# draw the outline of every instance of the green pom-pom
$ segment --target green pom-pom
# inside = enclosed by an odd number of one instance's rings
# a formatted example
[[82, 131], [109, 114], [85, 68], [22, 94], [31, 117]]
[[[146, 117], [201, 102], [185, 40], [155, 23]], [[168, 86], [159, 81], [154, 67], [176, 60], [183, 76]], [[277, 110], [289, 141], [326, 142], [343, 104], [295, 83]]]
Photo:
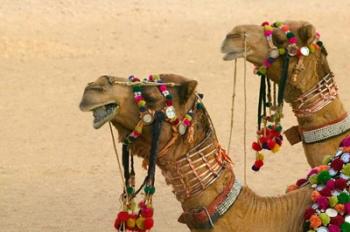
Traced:
[[350, 223], [346, 222], [342, 224], [341, 227], [341, 231], [344, 232], [350, 232]]
[[320, 213], [319, 216], [321, 220], [322, 224], [326, 226], [327, 225], [330, 223], [330, 217], [325, 213]]
[[295, 36], [294, 35], [292, 32], [288, 32], [286, 35], [289, 40], [291, 38]]
[[318, 180], [317, 182], [318, 178], [318, 175], [316, 174], [312, 175], [309, 177], [309, 182], [312, 184], [317, 184]]
[[259, 73], [262, 75], [266, 75], [267, 70], [266, 69], [264, 66], [260, 66], [262, 67], [259, 67], [258, 72]]
[[342, 169], [342, 173], [345, 175], [350, 176], [350, 164], [345, 164], [347, 165], [344, 165]]
[[130, 186], [129, 187], [128, 185], [127, 190], [128, 195], [130, 195], [134, 193], [134, 188]]
[[155, 192], [155, 187], [153, 186], [146, 186], [144, 189], [145, 193], [148, 194], [153, 195]]
[[320, 172], [318, 176], [317, 181], [320, 184], [326, 184], [327, 181], [331, 179], [331, 176], [328, 171], [324, 171]]
[[349, 194], [348, 194], [344, 192], [343, 192], [339, 194], [338, 197], [338, 202], [342, 204], [348, 203], [350, 201], [350, 197]]
[[303, 231], [308, 231], [310, 227], [310, 222], [308, 221], [304, 221], [303, 226]]
[[172, 94], [168, 94], [167, 96], [166, 94], [166, 99], [168, 100], [172, 100], [173, 98]]
[[197, 103], [196, 107], [199, 111], [200, 110], [204, 108], [204, 105], [201, 103]]
[[327, 165], [329, 165], [327, 164], [331, 161], [332, 157], [331, 155], [327, 155], [329, 156], [325, 156], [322, 162], [322, 164]]
[[276, 126], [275, 130], [279, 132], [281, 132], [283, 128], [281, 127], [283, 126], [280, 125]]
[[282, 26], [282, 22], [278, 21], [277, 20], [274, 24], [275, 27], [279, 27]]
[[334, 206], [338, 203], [338, 199], [337, 196], [333, 196], [329, 198], [329, 203], [331, 207], [336, 207]]
[[141, 86], [137, 85], [135, 85], [134, 87], [133, 85], [133, 90], [134, 92], [138, 92], [141, 91]]

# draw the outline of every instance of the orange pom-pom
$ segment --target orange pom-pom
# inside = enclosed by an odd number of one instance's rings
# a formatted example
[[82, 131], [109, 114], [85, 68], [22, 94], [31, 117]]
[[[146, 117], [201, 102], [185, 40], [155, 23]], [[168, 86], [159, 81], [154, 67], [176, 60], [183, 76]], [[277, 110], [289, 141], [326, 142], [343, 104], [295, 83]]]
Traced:
[[327, 165], [320, 165], [319, 168], [320, 171], [327, 171], [329, 168], [329, 166]]
[[289, 185], [287, 188], [286, 193], [288, 193], [292, 191], [297, 190], [299, 187], [295, 184], [291, 184], [293, 185]]
[[336, 204], [334, 208], [336, 208], [334, 209], [338, 211], [338, 213], [344, 213], [344, 205], [342, 204]]
[[319, 192], [317, 191], [313, 191], [311, 195], [311, 198], [313, 202], [316, 202], [319, 197], [321, 196]]
[[320, 218], [316, 215], [312, 215], [310, 218], [310, 227], [314, 229], [315, 229], [321, 226], [322, 222]]

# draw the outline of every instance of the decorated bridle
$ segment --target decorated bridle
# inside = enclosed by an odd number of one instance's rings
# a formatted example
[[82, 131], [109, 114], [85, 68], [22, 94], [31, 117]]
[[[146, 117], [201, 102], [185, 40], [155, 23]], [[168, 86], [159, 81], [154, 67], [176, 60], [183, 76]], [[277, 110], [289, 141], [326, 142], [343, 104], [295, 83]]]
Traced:
[[[264, 164], [264, 156], [261, 150], [268, 150], [275, 153], [279, 150], [283, 140], [282, 131], [281, 120], [283, 117], [283, 102], [285, 89], [288, 77], [289, 60], [294, 57], [298, 59], [297, 63], [292, 72], [292, 81], [296, 83], [298, 75], [303, 69], [303, 57], [309, 56], [310, 53], [314, 53], [318, 49], [323, 46], [321, 41], [319, 41], [319, 35], [317, 32], [316, 39], [309, 46], [298, 47], [296, 37], [287, 24], [276, 22], [270, 25], [267, 21], [262, 24], [264, 30], [264, 34], [269, 46], [269, 56], [264, 60], [263, 65], [255, 69], [255, 73], [261, 77], [259, 98], [258, 111], [258, 120], [257, 141], [253, 142], [252, 147], [256, 152], [256, 159], [252, 169], [255, 171], [259, 171]], [[278, 94], [276, 94], [277, 84], [274, 82], [273, 91], [273, 97], [271, 91], [271, 82], [267, 75], [267, 71], [271, 66], [280, 56], [282, 59], [282, 67], [279, 82]], [[312, 90], [312, 92], [302, 96], [296, 100], [301, 102], [297, 110], [301, 112], [308, 103], [315, 106], [313, 108], [308, 108], [311, 113], [314, 110], [318, 110], [325, 105], [323, 101], [316, 103], [308, 96], [316, 92]], [[274, 46], [272, 35], [274, 28], [282, 30], [285, 34], [288, 40], [287, 48]], [[329, 76], [326, 76], [324, 81], [330, 86], [320, 93], [323, 94], [327, 93], [327, 89], [334, 96], [334, 86], [329, 80]], [[324, 86], [318, 85], [320, 89]]]

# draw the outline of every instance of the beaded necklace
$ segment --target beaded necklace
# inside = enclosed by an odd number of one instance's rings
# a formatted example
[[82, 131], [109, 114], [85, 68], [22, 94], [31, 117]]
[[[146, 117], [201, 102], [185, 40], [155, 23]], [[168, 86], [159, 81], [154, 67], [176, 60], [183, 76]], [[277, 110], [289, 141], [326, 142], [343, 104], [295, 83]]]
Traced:
[[[268, 150], [274, 153], [278, 152], [283, 141], [281, 121], [283, 117], [283, 106], [284, 90], [287, 82], [289, 61], [290, 57], [297, 57], [298, 61], [292, 75], [292, 80], [296, 82], [296, 77], [302, 65], [303, 56], [305, 57], [319, 49], [319, 34], [317, 34], [315, 42], [307, 46], [299, 47], [297, 45], [298, 40], [294, 33], [290, 31], [289, 26], [280, 22], [276, 22], [272, 24], [265, 22], [262, 25], [264, 29], [264, 35], [268, 43], [269, 49], [269, 54], [261, 66], [255, 69], [254, 73], [261, 77], [258, 113], [258, 121], [257, 140], [252, 143], [252, 149], [256, 151], [256, 159], [254, 164], [251, 169], [258, 172], [264, 164], [264, 154], [260, 151], [264, 150]], [[277, 85], [274, 83], [274, 94], [272, 99], [271, 92], [271, 84], [269, 79], [267, 76], [267, 71], [271, 66], [279, 57], [283, 57], [281, 77], [280, 78], [278, 92], [278, 97], [276, 94]], [[274, 45], [272, 35], [274, 29], [279, 29], [284, 32], [288, 40], [288, 44], [286, 48], [282, 47], [278, 47]]]

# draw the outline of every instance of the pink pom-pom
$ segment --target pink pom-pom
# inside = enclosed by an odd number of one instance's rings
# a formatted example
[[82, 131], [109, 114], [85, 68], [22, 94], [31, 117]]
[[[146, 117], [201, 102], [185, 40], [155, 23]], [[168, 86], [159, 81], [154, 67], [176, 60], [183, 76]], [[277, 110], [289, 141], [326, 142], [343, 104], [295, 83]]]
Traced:
[[316, 39], [320, 39], [320, 33], [318, 32], [316, 32]]
[[327, 181], [326, 186], [328, 188], [331, 190], [333, 190], [335, 187], [335, 181], [331, 179]]
[[332, 217], [331, 220], [331, 222], [330, 223], [334, 225], [341, 226], [344, 222], [345, 221], [343, 216], [342, 216], [338, 214], [336, 217]]
[[135, 96], [135, 101], [138, 102], [144, 99], [143, 98], [140, 94], [139, 96]]
[[327, 209], [329, 205], [329, 201], [327, 197], [323, 196], [319, 197], [317, 200], [317, 204], [318, 204], [320, 209], [324, 209], [325, 210]]
[[141, 215], [146, 218], [152, 217], [153, 215], [153, 209], [148, 207], [144, 208], [141, 210]]
[[350, 146], [350, 136], [349, 136], [345, 138], [344, 138], [341, 143], [340, 146], [341, 147], [346, 147]]
[[326, 197], [330, 197], [332, 195], [331, 192], [330, 188], [326, 187], [325, 187], [319, 192], [322, 196]]
[[297, 42], [297, 38], [296, 37], [292, 37], [288, 39], [289, 43], [292, 44], [296, 44]]
[[264, 59], [263, 65], [267, 68], [268, 68], [273, 64], [270, 63], [268, 59], [266, 59], [265, 61]]
[[338, 227], [340, 226], [330, 224], [328, 227], [328, 232], [341, 232], [340, 228]]
[[160, 85], [159, 88], [161, 92], [162, 90], [162, 92], [167, 90], [167, 87], [164, 85]]
[[350, 214], [350, 203], [346, 203], [345, 205], [344, 203], [344, 208], [346, 213], [349, 214]]
[[272, 30], [265, 30], [264, 33], [265, 36], [267, 37], [272, 36]]

